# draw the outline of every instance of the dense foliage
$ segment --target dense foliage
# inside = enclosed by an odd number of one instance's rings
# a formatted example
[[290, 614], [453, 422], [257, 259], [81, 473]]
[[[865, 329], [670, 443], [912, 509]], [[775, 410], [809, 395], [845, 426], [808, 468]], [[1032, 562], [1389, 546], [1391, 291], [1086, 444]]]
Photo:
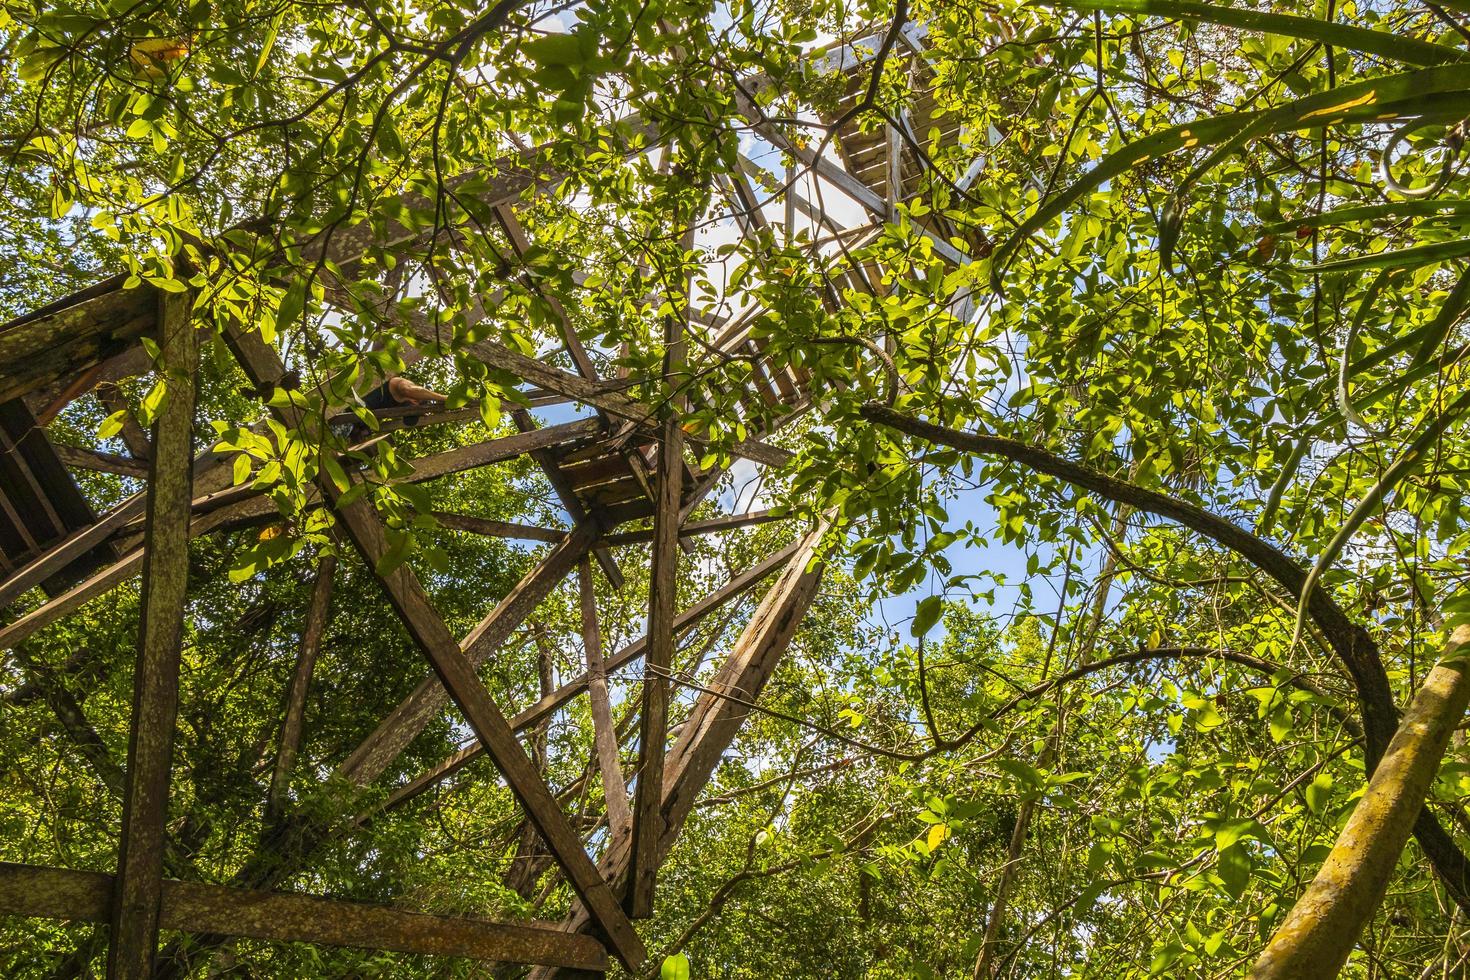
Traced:
[[[411, 372], [481, 412], [464, 426], [405, 431], [361, 454], [395, 541], [455, 630], [469, 629], [533, 562], [533, 549], [436, 527], [430, 509], [553, 525], [564, 516], [541, 472], [525, 460], [419, 486], [389, 482], [410, 458], [511, 430], [513, 379], [464, 355], [464, 342], [484, 338], [568, 366], [554, 311], [565, 308], [598, 368], [655, 405], [684, 399], [702, 463], [775, 421], [738, 408], [752, 366], [706, 352], [692, 328], [691, 371], [663, 380], [664, 328], [691, 278], [695, 312], [715, 318], [751, 306], [770, 359], [809, 371], [816, 407], [769, 438], [798, 454], [758, 490], [793, 519], [701, 540], [680, 562], [683, 606], [795, 536], [819, 513], [836, 515], [822, 595], [672, 854], [646, 936], [658, 967], [696, 977], [1226, 976], [1242, 974], [1328, 852], [1392, 726], [1467, 605], [1466, 307], [1470, 299], [1462, 119], [1470, 118], [1470, 8], [1461, 2], [1226, 6], [1173, 0], [536, 3], [6, 0], [0, 4], [0, 313], [17, 315], [111, 274], [195, 294], [200, 329], [258, 329], [310, 383], [401, 369], [406, 312], [427, 314], [445, 341]], [[244, 433], [266, 410], [218, 342], [203, 361], [199, 440], [246, 450], [237, 478], [270, 490], [279, 520], [194, 543], [168, 872], [221, 883], [270, 858], [264, 806], [282, 703], [319, 557], [338, 548], [326, 512], [307, 506], [325, 428]], [[138, 611], [136, 583], [120, 587], [0, 660], [0, 860], [112, 870]], [[331, 833], [280, 885], [446, 913], [557, 919], [571, 900], [484, 761], [409, 804]], [[445, 713], [365, 796], [326, 777], [425, 672], [367, 567], [344, 553], [292, 794], [294, 814], [373, 813], [394, 784], [444, 759], [468, 734]], [[849, 126], [880, 132], [925, 97], [964, 134], [944, 145], [914, 133], [920, 190], [851, 250], [811, 221], [735, 235], [731, 183], [752, 157], [761, 198], [805, 183], [805, 167], [771, 142], [828, 153], [842, 84], [811, 66], [818, 48], [864, 36], [885, 44]], [[1347, 970], [1354, 976], [1459, 976], [1470, 953], [1462, 895], [1412, 841]], [[470, 962], [241, 941], [202, 951], [169, 936], [171, 962], [209, 976], [469, 976]], [[482, 674], [501, 704], [524, 705], [581, 665], [576, 585], [563, 585]], [[105, 930], [12, 917], [0, 921], [0, 970], [8, 976], [84, 975], [97, 968]], [[601, 817], [585, 698], [529, 737], [569, 812]], [[609, 651], [640, 635], [646, 610], [645, 545], [618, 549], [627, 583], [597, 588]], [[1456, 848], [1470, 847], [1470, 758], [1458, 734], [1427, 805]], [[678, 670], [708, 677], [760, 592], [684, 637]], [[50, 425], [54, 441], [122, 450], [119, 414], [83, 397]], [[531, 246], [519, 251], [481, 198], [501, 175], [552, 173], [518, 210]], [[362, 222], [417, 231], [352, 263], [332, 260], [331, 243]], [[1004, 438], [972, 450], [912, 436], [893, 417]], [[132, 412], [147, 423], [165, 389], [146, 377], [124, 384]], [[124, 476], [96, 475], [84, 487], [100, 509], [137, 487]], [[1217, 524], [1182, 521], [1157, 500], [1185, 501]], [[713, 499], [749, 495], [743, 462]], [[1305, 573], [1320, 581], [1325, 605], [1298, 603]], [[613, 682], [619, 711], [639, 678], [631, 667]], [[852, 289], [854, 267], [882, 276], [875, 294]], [[1080, 464], [1102, 484], [1048, 468], [1057, 459]], [[915, 55], [889, 28], [920, 25]], [[833, 216], [860, 212], [823, 185]]]

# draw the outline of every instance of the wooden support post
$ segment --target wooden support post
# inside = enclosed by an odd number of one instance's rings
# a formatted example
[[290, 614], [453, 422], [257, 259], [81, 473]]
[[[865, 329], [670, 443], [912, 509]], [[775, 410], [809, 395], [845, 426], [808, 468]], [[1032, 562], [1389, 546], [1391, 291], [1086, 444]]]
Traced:
[[586, 678], [594, 736], [594, 749], [603, 787], [610, 832], [617, 835], [631, 832], [632, 820], [619, 753], [617, 734], [612, 716], [590, 562], [584, 558], [578, 569], [582, 631], [587, 669]]
[[[655, 485], [654, 534], [651, 550], [648, 624], [640, 726], [640, 758], [634, 803], [632, 872], [625, 897], [625, 907], [633, 918], [652, 917], [657, 868], [657, 847], [665, 828], [661, 807], [669, 696], [668, 674], [675, 649], [680, 525], [684, 472], [684, 432], [681, 418], [684, 399], [677, 393], [684, 380], [687, 314], [669, 315], [664, 320], [663, 382], [667, 390], [661, 425]], [[687, 310], [689, 303], [687, 282], [674, 307]], [[694, 231], [692, 225], [682, 240], [684, 251], [692, 248]]]
[[266, 809], [267, 821], [276, 820], [282, 812], [296, 757], [302, 738], [305, 705], [313, 669], [327, 622], [336, 564], [336, 555], [327, 554], [320, 559], [304, 626], [300, 649], [288, 690], [284, 715]]
[[674, 630], [678, 577], [678, 529], [683, 471], [682, 430], [676, 416], [672, 415], [664, 424], [655, 484], [657, 492], [651, 562], [649, 610], [640, 731], [640, 759], [635, 796], [633, 827], [633, 865], [625, 904], [631, 916], [643, 918], [652, 916], [657, 867], [656, 850], [665, 827], [661, 809], [664, 755], [666, 751], [669, 684], [667, 677], [675, 645]]
[[159, 293], [160, 366], [168, 388], [168, 398], [154, 426], [138, 651], [122, 817], [122, 830], [113, 902], [107, 973], [109, 980], [144, 980], [151, 977], [158, 933], [165, 832], [188, 567], [189, 520], [192, 497], [192, 445], [198, 340], [191, 318], [191, 294]]

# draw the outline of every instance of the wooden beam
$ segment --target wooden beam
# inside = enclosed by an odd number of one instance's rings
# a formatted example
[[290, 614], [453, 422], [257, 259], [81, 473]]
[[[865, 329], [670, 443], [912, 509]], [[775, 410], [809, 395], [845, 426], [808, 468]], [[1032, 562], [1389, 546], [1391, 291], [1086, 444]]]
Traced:
[[[546, 923], [508, 924], [473, 918], [423, 914], [381, 905], [164, 879], [161, 884], [160, 925], [166, 929], [266, 940], [450, 956], [598, 971], [607, 969], [607, 953], [595, 939], [566, 933]], [[113, 875], [0, 862], [0, 914], [96, 922], [109, 921], [112, 902]]]
[[[784, 515], [778, 515], [767, 509], [735, 515], [727, 515], [703, 521], [687, 523], [682, 526], [679, 531], [681, 538], [685, 538], [766, 523], [784, 519]], [[655, 531], [651, 528], [609, 534], [602, 539], [606, 544], [618, 546], [653, 541]]]
[[[430, 661], [442, 685], [506, 779], [507, 784], [553, 854], [573, 888], [630, 972], [638, 972], [647, 954], [635, 930], [583, 848], [582, 842], [490, 697], [468, 656], [462, 651], [431, 604], [418, 579], [406, 564], [377, 576], [398, 616]], [[337, 509], [346, 532], [370, 568], [376, 569], [388, 551], [384, 526], [366, 498]], [[336, 494], [335, 487], [323, 486], [324, 493]], [[591, 533], [577, 536], [590, 545]], [[466, 644], [472, 647], [477, 641], [474, 633]]]
[[126, 499], [92, 526], [75, 532], [8, 576], [0, 585], [0, 609], [8, 606], [25, 593], [110, 537], [115, 530], [145, 511], [147, 495], [141, 492]]
[[604, 430], [600, 419], [590, 418], [562, 424], [529, 430], [434, 454], [410, 461], [415, 471], [400, 482], [418, 482], [504, 461], [550, 448], [593, 438]]
[[116, 276], [0, 326], [0, 402], [41, 390], [59, 379], [73, 379], [95, 365], [137, 345], [140, 337], [151, 332], [156, 324], [157, 293], [151, 288], [122, 289], [123, 276]]
[[[23, 593], [51, 573], [52, 566], [65, 567], [73, 558], [118, 532], [120, 548], [128, 549], [123, 557], [62, 594], [0, 629], [0, 650], [23, 640], [136, 574], [141, 565], [141, 523], [133, 530], [147, 497], [139, 493], [87, 530], [77, 534], [13, 575], [0, 589], [14, 587]], [[415, 468], [402, 482], [418, 482], [509, 459], [535, 447], [583, 438], [595, 429], [596, 420], [585, 420], [521, 434], [516, 434], [409, 461]], [[216, 530], [229, 530], [274, 518], [276, 507], [266, 496], [243, 485], [200, 497], [192, 503], [196, 512], [205, 512], [191, 524], [190, 537]], [[217, 460], [201, 459], [195, 466], [196, 477], [220, 466]], [[552, 529], [539, 529], [543, 537], [529, 533], [528, 537], [560, 541], [566, 534]], [[462, 522], [476, 520], [459, 515], [447, 515]]]
[[[472, 666], [477, 666], [494, 654], [586, 553], [597, 534], [589, 525], [579, 525], [535, 566], [456, 647]], [[445, 689], [431, 674], [358, 746], [337, 771], [361, 786], [374, 781], [444, 707], [449, 699]]]
[[[817, 595], [823, 571], [818, 553], [827, 527], [825, 521], [809, 532], [771, 587], [715, 677], [707, 686], [712, 693], [702, 694], [684, 724], [679, 738], [669, 755], [663, 805], [669, 828], [661, 845], [660, 859], [667, 853], [695, 802], [751, 710], [746, 704], [756, 702]], [[738, 701], [721, 695], [734, 695]]]
[[[334, 507], [341, 527], [377, 578], [401, 622], [432, 665], [443, 689], [423, 685], [400, 709], [408, 708], [381, 740], [370, 740], [358, 763], [358, 785], [374, 766], [386, 766], [439, 708], [448, 693], [505, 778], [508, 785], [618, 957], [631, 972], [637, 972], [647, 955], [643, 944], [544, 781], [521, 746], [475, 670], [474, 651], [482, 650], [481, 660], [504, 639], [494, 612], [460, 644], [456, 642], [408, 564], [380, 571], [380, 565], [389, 553], [385, 526], [367, 496], [343, 504], [343, 491], [323, 475], [317, 482], [322, 494]], [[279, 355], [256, 334], [236, 330], [225, 332], [247, 374], [255, 384], [274, 383], [285, 371]], [[552, 552], [589, 548], [596, 535], [591, 528], [580, 527]], [[287, 422], [296, 422], [289, 411], [281, 413]], [[547, 587], [547, 592], [565, 573], [565, 569]]]
[[578, 567], [580, 605], [585, 657], [587, 666], [586, 677], [594, 736], [594, 751], [604, 792], [608, 822], [611, 832], [618, 834], [630, 833], [632, 823], [626, 784], [623, 777], [616, 730], [611, 711], [593, 581], [591, 564], [584, 558]]
[[119, 455], [103, 451], [60, 444], [54, 444], [55, 453], [65, 466], [126, 476], [136, 479], [146, 479], [148, 472], [146, 457], [140, 458]]
[[139, 636], [118, 864], [112, 907], [107, 973], [110, 980], [147, 980], [151, 978], [158, 933], [172, 747], [176, 717], [185, 596], [188, 574], [188, 548], [193, 469], [193, 426], [195, 409], [198, 336], [191, 319], [192, 295], [160, 292], [159, 299], [160, 365], [169, 394], [154, 426]]
[[532, 540], [555, 543], [563, 541], [569, 533], [562, 529], [544, 527], [520, 523], [488, 519], [467, 515], [434, 510], [431, 515], [444, 527], [454, 530], [494, 537]]
[[303, 731], [304, 711], [313, 669], [327, 623], [337, 558], [328, 553], [320, 559], [303, 630], [300, 648], [286, 696], [286, 704], [266, 807], [266, 821], [274, 821], [282, 813]]
[[[695, 625], [712, 612], [743, 593], [785, 564], [796, 551], [798, 544], [794, 543], [779, 550], [745, 571], [680, 615], [676, 621], [676, 629], [682, 632]], [[394, 791], [383, 805], [383, 809], [393, 808], [419, 795], [446, 779], [483, 754], [483, 747], [474, 743]], [[583, 674], [514, 716], [511, 721], [513, 730], [519, 732], [537, 724], [571, 701], [588, 687], [589, 677]], [[605, 671], [616, 671], [641, 656], [648, 640], [646, 634], [624, 647], [605, 661]], [[362, 823], [367, 816], [360, 816], [357, 822]]]

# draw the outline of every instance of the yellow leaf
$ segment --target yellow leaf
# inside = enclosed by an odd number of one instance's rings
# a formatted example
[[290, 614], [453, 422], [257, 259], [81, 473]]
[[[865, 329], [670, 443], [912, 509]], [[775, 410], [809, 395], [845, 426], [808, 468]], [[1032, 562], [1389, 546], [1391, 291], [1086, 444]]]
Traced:
[[946, 840], [950, 832], [947, 824], [939, 823], [930, 827], [927, 835], [926, 842], [929, 849], [932, 852]]
[[129, 57], [136, 69], [152, 77], [160, 77], [165, 73], [162, 64], [182, 58], [187, 55], [190, 49], [188, 40], [173, 38], [148, 38], [133, 43], [129, 49]]

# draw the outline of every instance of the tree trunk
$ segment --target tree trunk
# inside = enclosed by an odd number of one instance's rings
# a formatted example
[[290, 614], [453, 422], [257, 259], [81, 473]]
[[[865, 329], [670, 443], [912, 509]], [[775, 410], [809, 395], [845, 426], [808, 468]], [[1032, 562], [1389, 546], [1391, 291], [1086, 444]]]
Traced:
[[1272, 938], [1250, 973], [1251, 980], [1305, 980], [1335, 977], [1346, 962], [1363, 927], [1380, 904], [1399, 857], [1424, 803], [1452, 734], [1470, 703], [1470, 626], [1456, 627], [1446, 652], [1412, 700], [1382, 760], [1374, 770], [1367, 788], [1321, 869]]

